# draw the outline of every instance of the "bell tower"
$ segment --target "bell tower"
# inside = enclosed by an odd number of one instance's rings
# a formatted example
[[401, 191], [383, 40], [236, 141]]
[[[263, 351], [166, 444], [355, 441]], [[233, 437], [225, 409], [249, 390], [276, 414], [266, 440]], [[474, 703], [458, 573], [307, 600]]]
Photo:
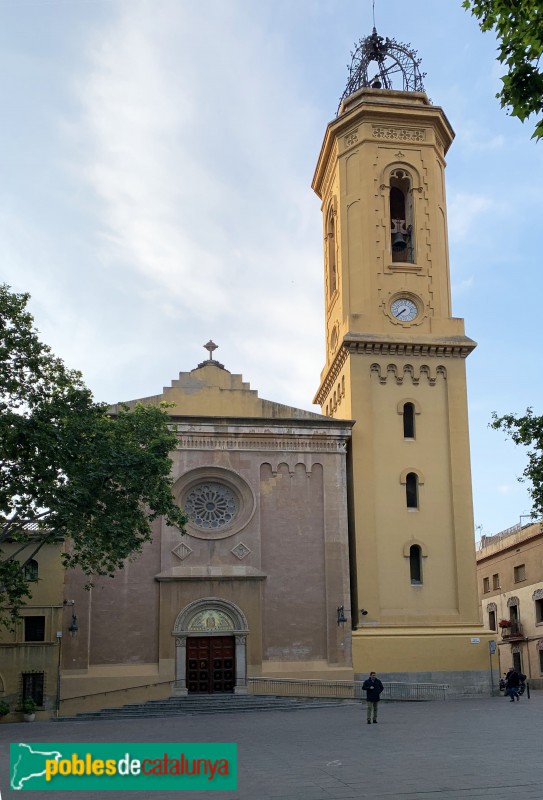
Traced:
[[350, 516], [352, 585], [353, 661], [356, 676], [375, 670], [389, 680], [432, 680], [478, 691], [488, 683], [488, 634], [480, 625], [476, 585], [465, 361], [477, 344], [465, 335], [463, 320], [453, 317], [451, 307], [445, 181], [445, 156], [455, 135], [442, 109], [431, 104], [424, 92], [417, 54], [406, 46], [379, 36], [376, 31], [360, 42], [353, 55], [348, 84], [335, 119], [327, 127], [312, 186], [322, 202], [324, 249], [326, 359], [316, 399], [325, 415], [355, 420], [350, 458]]

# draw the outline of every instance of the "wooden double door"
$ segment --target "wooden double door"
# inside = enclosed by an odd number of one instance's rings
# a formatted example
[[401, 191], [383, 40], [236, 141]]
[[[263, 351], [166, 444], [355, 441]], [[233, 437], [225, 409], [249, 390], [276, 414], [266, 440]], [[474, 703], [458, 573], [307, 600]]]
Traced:
[[210, 637], [187, 637], [187, 663], [186, 676], [188, 692], [195, 693], [233, 692], [235, 681], [235, 636], [212, 636]]

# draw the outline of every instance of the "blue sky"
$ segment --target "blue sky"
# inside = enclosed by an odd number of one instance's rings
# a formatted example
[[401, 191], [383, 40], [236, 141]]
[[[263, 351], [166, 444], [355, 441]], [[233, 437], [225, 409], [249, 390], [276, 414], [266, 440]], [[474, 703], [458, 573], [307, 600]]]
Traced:
[[[351, 48], [372, 29], [372, 0], [206, 0], [0, 0], [0, 87], [3, 114], [0, 129], [0, 234], [3, 279], [18, 291], [30, 291], [32, 312], [45, 341], [71, 366], [80, 369], [97, 399], [111, 402], [156, 394], [180, 372], [194, 368], [206, 355], [201, 346], [211, 337], [221, 346], [215, 355], [232, 372], [240, 373], [262, 397], [310, 409], [324, 359], [321, 220], [319, 202], [309, 188], [323, 135], [346, 83]], [[428, 97], [443, 107], [457, 135], [448, 155], [447, 184], [454, 316], [465, 317], [466, 333], [480, 344], [467, 363], [475, 518], [479, 531], [490, 535], [515, 523], [531, 507], [525, 486], [517, 482], [525, 463], [524, 453], [488, 427], [492, 412], [521, 412], [530, 404], [541, 413], [540, 320], [543, 310], [540, 243], [542, 224], [540, 193], [543, 147], [531, 140], [532, 127], [506, 116], [495, 97], [503, 70], [496, 61], [496, 42], [491, 34], [483, 34], [458, 0], [376, 0], [376, 21], [379, 32], [411, 45], [420, 52]]]

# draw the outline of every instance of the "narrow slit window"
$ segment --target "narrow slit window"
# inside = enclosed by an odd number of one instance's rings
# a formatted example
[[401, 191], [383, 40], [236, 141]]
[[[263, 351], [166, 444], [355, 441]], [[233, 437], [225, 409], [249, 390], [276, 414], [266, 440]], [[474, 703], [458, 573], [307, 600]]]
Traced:
[[408, 402], [404, 404], [403, 411], [403, 424], [404, 438], [409, 439], [415, 439], [415, 409], [413, 403]]
[[492, 610], [488, 612], [488, 623], [489, 629], [495, 631], [497, 630], [496, 621], [496, 612]]
[[407, 474], [406, 479], [406, 503], [408, 509], [418, 509], [418, 476], [412, 472]]
[[410, 548], [409, 554], [410, 574], [411, 584], [418, 585], [422, 584], [422, 556], [421, 547], [418, 545], [412, 545]]
[[333, 208], [330, 208], [328, 213], [326, 237], [327, 241], [328, 271], [329, 293], [329, 299], [331, 299], [337, 288], [337, 275], [336, 252], [336, 241], [335, 224]]

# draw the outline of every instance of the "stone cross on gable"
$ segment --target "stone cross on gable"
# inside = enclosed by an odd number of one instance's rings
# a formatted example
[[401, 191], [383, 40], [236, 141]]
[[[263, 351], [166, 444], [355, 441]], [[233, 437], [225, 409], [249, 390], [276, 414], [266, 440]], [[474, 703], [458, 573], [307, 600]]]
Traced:
[[217, 345], [210, 339], [204, 346], [205, 349], [208, 350], [209, 354], [209, 360], [213, 360], [213, 354], [212, 356], [214, 350], [218, 349], [218, 345]]
[[206, 366], [211, 366], [218, 367], [224, 369], [224, 365], [217, 361], [213, 359], [213, 352], [219, 347], [210, 339], [203, 347], [207, 350], [209, 354], [209, 358], [205, 361], [198, 364], [198, 368]]

